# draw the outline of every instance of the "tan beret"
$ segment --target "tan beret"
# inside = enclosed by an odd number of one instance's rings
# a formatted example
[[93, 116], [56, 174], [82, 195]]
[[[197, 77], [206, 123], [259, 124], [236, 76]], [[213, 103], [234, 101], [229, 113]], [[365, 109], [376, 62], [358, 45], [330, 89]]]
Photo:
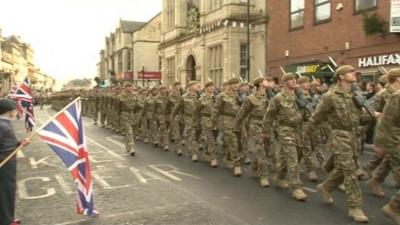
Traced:
[[289, 80], [296, 79], [296, 75], [292, 73], [287, 73], [282, 76], [282, 81], [285, 82]]
[[231, 86], [232, 84], [236, 84], [240, 83], [239, 79], [235, 77], [234, 77], [230, 79], [229, 80], [228, 82]]
[[297, 81], [298, 84], [302, 84], [308, 82], [310, 82], [310, 78], [306, 76], [302, 76], [298, 78]]
[[253, 80], [253, 85], [255, 85], [255, 86], [263, 82], [265, 79], [264, 77], [258, 77]]
[[379, 83], [384, 84], [386, 84], [388, 81], [388, 75], [386, 74], [384, 75], [382, 75], [379, 79]]
[[349, 72], [354, 72], [355, 70], [352, 66], [348, 65], [345, 65], [338, 67], [335, 72], [335, 76], [338, 77], [339, 75], [343, 75]]
[[395, 78], [400, 77], [400, 68], [394, 68], [396, 69], [391, 69], [388, 73], [387, 78], [389, 81], [392, 80], [397, 79]]
[[214, 85], [215, 84], [211, 81], [209, 81], [205, 83], [204, 87], [206, 87], [206, 88]]
[[188, 87], [198, 84], [198, 81], [192, 80], [194, 81], [189, 81], [189, 83], [187, 84], [187, 88]]

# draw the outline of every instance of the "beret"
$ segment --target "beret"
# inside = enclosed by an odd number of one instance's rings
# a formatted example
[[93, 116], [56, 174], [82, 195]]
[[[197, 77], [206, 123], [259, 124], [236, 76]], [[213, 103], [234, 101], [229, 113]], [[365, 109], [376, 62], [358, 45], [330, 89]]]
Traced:
[[1, 98], [0, 101], [0, 114], [4, 114], [5, 113], [16, 109], [17, 105], [15, 102], [9, 99]]

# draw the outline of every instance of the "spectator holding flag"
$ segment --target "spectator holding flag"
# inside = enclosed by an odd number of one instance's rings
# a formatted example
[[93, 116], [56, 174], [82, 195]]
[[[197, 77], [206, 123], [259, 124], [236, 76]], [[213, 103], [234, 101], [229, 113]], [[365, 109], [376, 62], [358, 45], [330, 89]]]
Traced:
[[14, 156], [2, 166], [2, 162], [19, 146], [25, 146], [29, 144], [29, 141], [25, 139], [21, 142], [17, 140], [11, 121], [15, 120], [17, 115], [17, 105], [14, 101], [7, 99], [0, 99], [0, 225], [16, 225], [20, 222], [14, 218], [15, 206], [16, 178], [16, 168], [17, 170], [16, 157]]

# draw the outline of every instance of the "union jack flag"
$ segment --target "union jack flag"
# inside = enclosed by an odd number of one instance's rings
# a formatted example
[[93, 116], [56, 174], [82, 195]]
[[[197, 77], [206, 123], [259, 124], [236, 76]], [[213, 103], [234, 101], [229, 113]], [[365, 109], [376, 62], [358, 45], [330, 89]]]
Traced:
[[18, 86], [15, 82], [10, 92], [9, 97], [14, 100], [17, 104], [17, 113], [18, 111], [17, 117], [18, 119], [22, 118], [23, 113], [23, 109], [22, 102], [16, 97], [14, 96], [17, 94], [18, 88]]
[[9, 95], [9, 97], [21, 101], [22, 105], [22, 106], [27, 107], [31, 102], [32, 104], [32, 99], [30, 87], [30, 81], [29, 77], [26, 77], [22, 83], [19, 86], [15, 92], [15, 89], [13, 94], [12, 91]]
[[97, 216], [98, 214], [94, 209], [92, 182], [89, 160], [89, 155], [86, 146], [81, 111], [81, 102], [79, 97], [61, 111], [38, 132], [39, 135], [61, 159], [70, 172], [77, 186], [77, 213], [89, 216]]

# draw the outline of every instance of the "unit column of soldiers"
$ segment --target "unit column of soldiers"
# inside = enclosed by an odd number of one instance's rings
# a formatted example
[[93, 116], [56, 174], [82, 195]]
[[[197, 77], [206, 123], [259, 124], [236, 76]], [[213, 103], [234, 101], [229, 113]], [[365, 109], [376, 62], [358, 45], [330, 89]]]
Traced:
[[[388, 85], [372, 100], [374, 112], [370, 111], [365, 102], [357, 93], [355, 87], [357, 81], [354, 67], [346, 65], [338, 67], [334, 74], [335, 83], [325, 92], [319, 82], [308, 77], [287, 73], [281, 79], [283, 87], [279, 88], [270, 77], [257, 77], [251, 84], [254, 88], [246, 94], [246, 84], [234, 77], [225, 82], [220, 93], [217, 92], [212, 81], [206, 82], [202, 91], [197, 81], [189, 81], [184, 92], [179, 82], [174, 82], [171, 88], [161, 85], [149, 88], [137, 87], [128, 84], [124, 87], [116, 86], [100, 91], [96, 89], [89, 92], [71, 91], [52, 95], [52, 107], [57, 111], [78, 96], [84, 96], [85, 111], [89, 108], [95, 125], [99, 118], [101, 126], [123, 134], [126, 140], [126, 149], [131, 156], [139, 153], [134, 145], [136, 139], [167, 151], [172, 149], [179, 156], [185, 152], [194, 163], [204, 158], [212, 168], [218, 167], [220, 159], [236, 177], [242, 176], [242, 169], [248, 162], [261, 187], [270, 187], [270, 180], [277, 186], [283, 189], [291, 188], [292, 197], [299, 201], [307, 201], [307, 196], [303, 187], [301, 169], [304, 163], [306, 179], [314, 183], [324, 176], [323, 182], [316, 187], [326, 204], [334, 204], [332, 192], [341, 186], [347, 197], [348, 216], [357, 222], [367, 222], [368, 218], [362, 208], [362, 195], [359, 183], [361, 167], [358, 157], [363, 143], [362, 127], [377, 126], [375, 140], [377, 155], [364, 167], [370, 178], [367, 183], [373, 194], [381, 197], [385, 194], [381, 184], [391, 171], [400, 185], [400, 69], [393, 69], [386, 74]], [[382, 208], [385, 214], [400, 224], [400, 191]], [[330, 155], [325, 161], [324, 152]]]

